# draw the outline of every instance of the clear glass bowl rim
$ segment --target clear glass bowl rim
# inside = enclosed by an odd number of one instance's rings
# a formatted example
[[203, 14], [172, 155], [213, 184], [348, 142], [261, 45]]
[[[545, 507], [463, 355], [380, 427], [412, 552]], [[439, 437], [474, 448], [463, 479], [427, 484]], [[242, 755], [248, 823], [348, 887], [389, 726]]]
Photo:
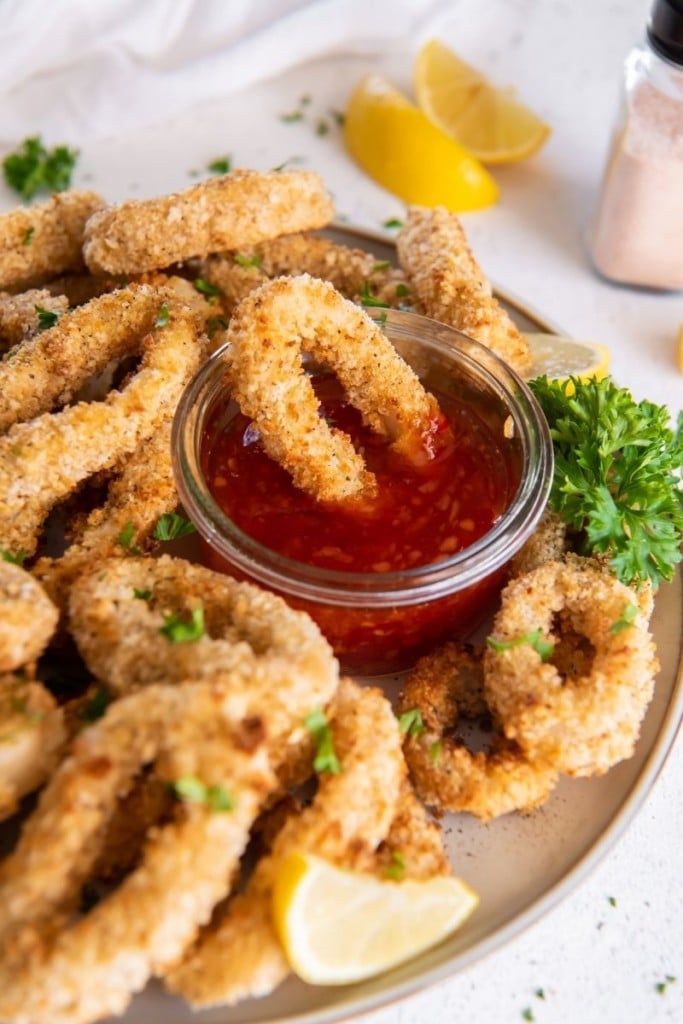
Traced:
[[205, 542], [224, 559], [260, 585], [300, 599], [328, 605], [379, 607], [413, 605], [443, 597], [476, 584], [503, 566], [523, 545], [535, 528], [546, 504], [552, 478], [553, 450], [547, 422], [530, 389], [516, 373], [487, 348], [452, 328], [415, 313], [391, 310], [369, 310], [370, 316], [379, 321], [390, 340], [404, 339], [428, 348], [474, 378], [477, 383], [505, 403], [522, 446], [521, 482], [510, 506], [492, 529], [471, 546], [442, 561], [410, 569], [377, 574], [330, 570], [291, 560], [255, 541], [227, 516], [212, 497], [200, 464], [200, 446], [206, 416], [219, 396], [225, 394], [226, 344], [213, 353], [186, 387], [175, 414], [172, 435], [173, 466], [181, 501]]

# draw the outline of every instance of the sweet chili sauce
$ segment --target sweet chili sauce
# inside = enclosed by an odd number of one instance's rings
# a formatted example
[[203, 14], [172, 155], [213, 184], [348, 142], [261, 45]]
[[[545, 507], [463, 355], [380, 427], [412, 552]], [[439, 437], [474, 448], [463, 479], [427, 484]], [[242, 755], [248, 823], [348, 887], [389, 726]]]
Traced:
[[[337, 379], [331, 374], [318, 374], [313, 381], [323, 418], [349, 435], [377, 480], [377, 495], [370, 501], [324, 504], [294, 487], [289, 474], [264, 452], [256, 427], [229, 402], [218, 403], [208, 420], [201, 445], [202, 468], [214, 500], [244, 533], [290, 560], [330, 570], [376, 574], [412, 570], [444, 560], [465, 549], [489, 531], [509, 505], [519, 481], [503, 453], [504, 438], [498, 440], [471, 404], [464, 405], [451, 395], [434, 392], [450, 429], [440, 440], [435, 457], [416, 464], [393, 452], [389, 441], [366, 427], [359, 412], [347, 403]], [[288, 602], [309, 612], [329, 639], [346, 670], [369, 673], [399, 669], [454, 631], [463, 636], [482, 618], [500, 584], [500, 573], [466, 589], [416, 606], [374, 608], [360, 601], [358, 608], [318, 604], [286, 596]], [[236, 572], [214, 551], [207, 547], [207, 558], [215, 568]]]

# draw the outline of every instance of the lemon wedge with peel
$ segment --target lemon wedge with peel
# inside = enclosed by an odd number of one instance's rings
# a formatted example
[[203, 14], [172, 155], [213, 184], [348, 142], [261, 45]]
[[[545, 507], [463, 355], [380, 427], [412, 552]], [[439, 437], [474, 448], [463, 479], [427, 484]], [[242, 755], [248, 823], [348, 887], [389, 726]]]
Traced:
[[277, 876], [273, 892], [274, 921], [283, 946], [293, 969], [303, 980], [315, 985], [334, 985], [355, 982], [388, 970], [434, 945], [453, 932], [472, 912], [478, 904], [478, 896], [463, 881], [452, 877], [437, 877], [427, 880], [390, 881], [338, 868], [314, 855], [295, 852], [285, 859]]
[[550, 127], [527, 107], [517, 100], [511, 90], [497, 88], [481, 73], [461, 60], [452, 51], [437, 40], [431, 40], [425, 44], [417, 56], [414, 68], [414, 81], [418, 104], [433, 123], [442, 129], [485, 163], [495, 164], [512, 163], [529, 157], [541, 147], [550, 133]]
[[498, 197], [498, 187], [488, 171], [465, 149], [437, 127], [412, 103], [381, 76], [371, 74], [361, 80], [351, 95], [345, 115], [344, 136], [346, 147], [353, 158], [375, 181], [406, 202], [431, 207], [441, 205], [454, 212], [474, 210], [494, 204]]
[[552, 379], [562, 380], [574, 376], [584, 380], [594, 377], [598, 379], [604, 378], [609, 372], [611, 354], [608, 348], [602, 344], [571, 339], [563, 336], [546, 333], [525, 333], [532, 354], [532, 367], [527, 375], [530, 379], [544, 375]]

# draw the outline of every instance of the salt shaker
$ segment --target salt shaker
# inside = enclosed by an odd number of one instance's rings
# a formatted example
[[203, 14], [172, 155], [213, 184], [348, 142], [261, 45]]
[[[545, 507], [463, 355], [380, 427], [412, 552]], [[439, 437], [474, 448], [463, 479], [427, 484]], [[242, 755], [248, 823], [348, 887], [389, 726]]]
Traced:
[[618, 282], [660, 289], [683, 290], [683, 0], [655, 0], [648, 25], [646, 40], [631, 51], [626, 60], [621, 119], [614, 137], [602, 185], [601, 196], [593, 232], [592, 253], [595, 266], [602, 275]]

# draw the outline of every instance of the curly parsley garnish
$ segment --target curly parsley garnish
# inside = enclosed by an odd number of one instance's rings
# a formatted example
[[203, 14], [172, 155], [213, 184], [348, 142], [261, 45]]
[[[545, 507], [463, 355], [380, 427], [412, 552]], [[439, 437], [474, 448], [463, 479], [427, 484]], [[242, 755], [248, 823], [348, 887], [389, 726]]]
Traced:
[[3, 561], [20, 566], [22, 566], [27, 556], [27, 550], [20, 548], [14, 553], [5, 549], [0, 549], [0, 557]]
[[183, 802], [204, 804], [213, 812], [228, 812], [234, 810], [235, 804], [233, 796], [222, 784], [207, 785], [195, 776], [185, 776], [172, 783], [172, 789], [176, 796]]
[[170, 612], [164, 616], [164, 625], [159, 628], [159, 633], [166, 636], [173, 644], [198, 641], [205, 633], [203, 608], [197, 607], [191, 611], [191, 617], [189, 621], [176, 613]]
[[561, 382], [542, 377], [529, 383], [549, 423], [555, 454], [555, 469], [550, 498], [551, 505], [577, 534], [581, 554], [607, 554], [612, 571], [624, 583], [638, 585], [649, 579], [655, 585], [672, 578], [675, 566], [681, 559], [681, 540], [683, 536], [683, 486], [680, 473], [683, 462], [683, 416], [679, 417], [677, 432], [670, 429], [668, 409], [645, 400], [637, 403], [627, 389], [618, 388], [611, 379], [583, 381], [575, 377]]
[[3, 169], [5, 180], [10, 187], [20, 194], [25, 201], [29, 201], [39, 192], [47, 193], [64, 191], [70, 186], [72, 174], [78, 155], [78, 150], [71, 150], [62, 144], [48, 151], [43, 144], [40, 136], [26, 138], [20, 148], [6, 157], [3, 162]]
[[498, 640], [492, 636], [487, 637], [486, 643], [490, 648], [498, 653], [504, 652], [520, 646], [527, 645], [531, 646], [539, 655], [544, 663], [548, 661], [552, 655], [554, 650], [554, 644], [543, 639], [542, 630], [538, 628], [518, 637], [506, 641]]
[[408, 737], [417, 737], [427, 730], [420, 711], [418, 708], [412, 708], [398, 716], [398, 721], [400, 732]]
[[196, 527], [193, 522], [176, 513], [165, 513], [159, 519], [155, 527], [153, 534], [155, 539], [163, 541], [169, 541], [189, 535], [196, 532]]
[[315, 772], [322, 773], [339, 774], [341, 770], [341, 765], [335, 751], [332, 733], [326, 716], [322, 708], [317, 708], [310, 712], [303, 722], [312, 735], [316, 746], [316, 754], [313, 765]]
[[35, 305], [34, 309], [38, 316], [38, 326], [40, 331], [50, 329], [56, 325], [59, 319], [59, 313], [47, 309], [39, 305]]

